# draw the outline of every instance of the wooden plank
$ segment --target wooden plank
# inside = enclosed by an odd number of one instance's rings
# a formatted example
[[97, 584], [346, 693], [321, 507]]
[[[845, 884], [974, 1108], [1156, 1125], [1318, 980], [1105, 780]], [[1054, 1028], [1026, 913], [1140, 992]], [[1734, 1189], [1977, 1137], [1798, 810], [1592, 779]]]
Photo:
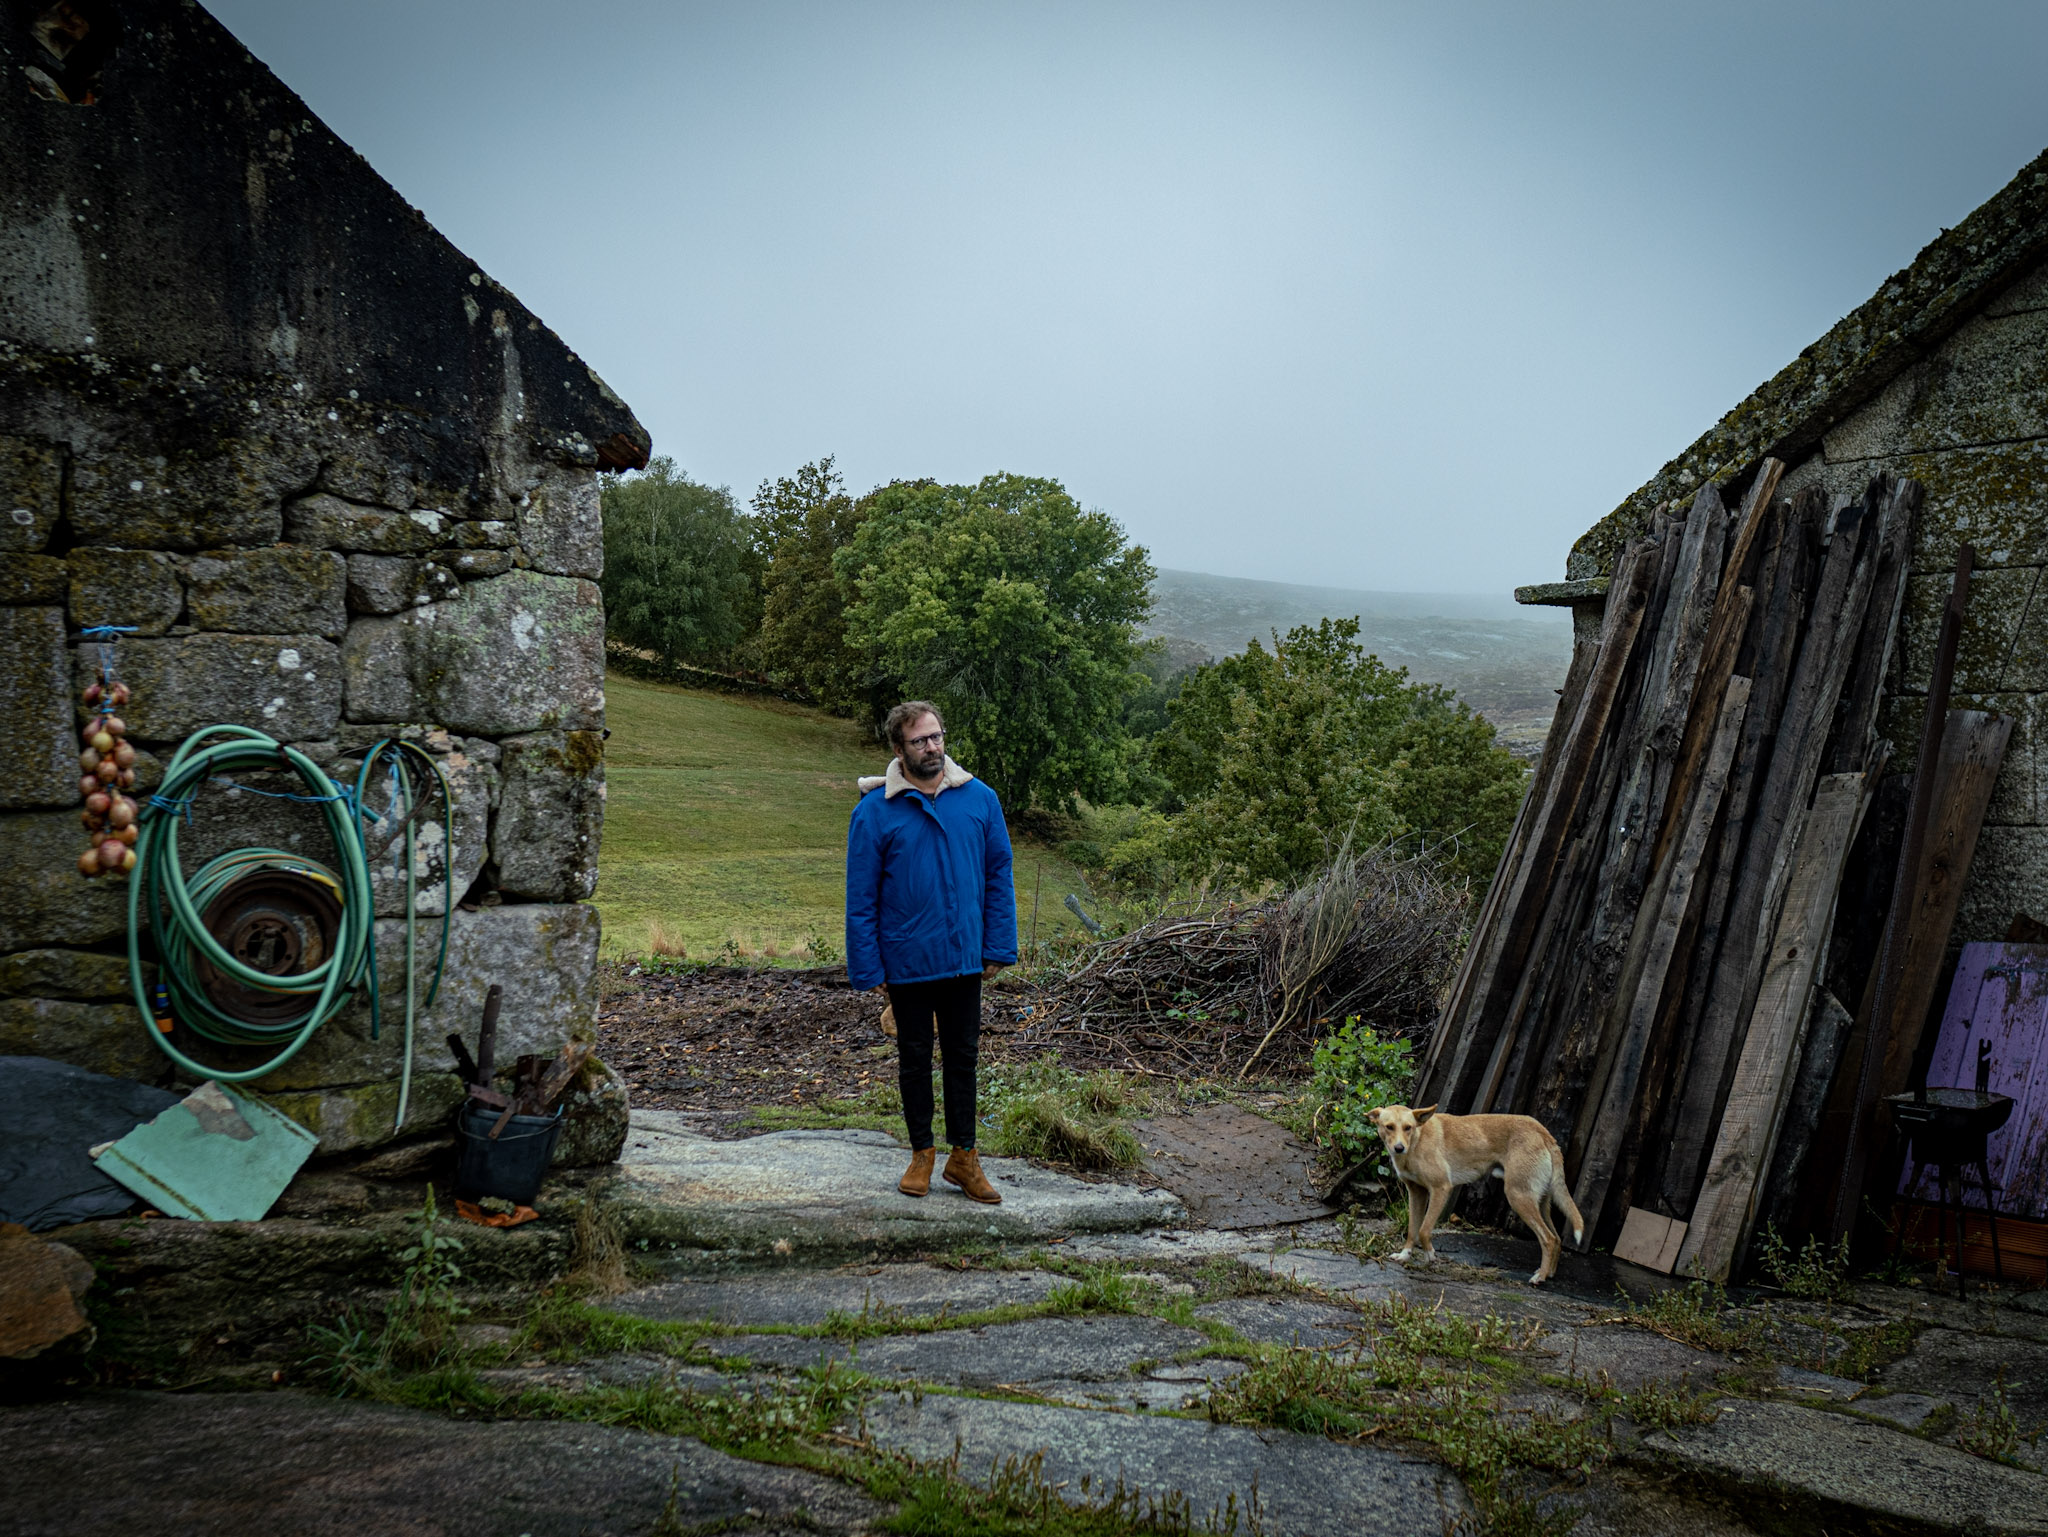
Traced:
[[1794, 1225], [1805, 1166], [1853, 1029], [1854, 1016], [1824, 985], [1815, 990], [1798, 1076], [1791, 1092], [1763, 1198], [1759, 1202], [1759, 1220], [1788, 1232]]
[[1821, 574], [1767, 769], [1749, 820], [1708, 998], [1690, 1060], [1666, 1162], [1662, 1191], [1675, 1209], [1690, 1209], [1720, 1118], [1764, 969], [1804, 815], [1828, 738], [1877, 565], [1877, 519], [1861, 506], [1842, 513]]
[[1614, 1257], [1660, 1273], [1670, 1274], [1676, 1264], [1689, 1224], [1641, 1208], [1629, 1207], [1613, 1251]]
[[1472, 1079], [1492, 1050], [1489, 1024], [1498, 1029], [1500, 1005], [1513, 986], [1502, 979], [1519, 976], [1550, 893], [1551, 879], [1595, 763], [1640, 634], [1660, 552], [1647, 547], [1631, 547], [1612, 586], [1600, 654], [1572, 729], [1572, 738], [1529, 836], [1529, 852], [1516, 869], [1513, 888], [1503, 905], [1501, 937], [1485, 972], [1475, 979], [1455, 1057], [1431, 1087], [1431, 1098], [1460, 1104], [1470, 1102]]
[[1840, 712], [1825, 767], [1830, 773], [1862, 770], [1876, 734], [1889, 666], [1902, 614], [1916, 512], [1922, 496], [1918, 483], [1907, 479], [1890, 485], [1885, 500], [1879, 564], [1849, 676], [1843, 687]]
[[1936, 777], [1933, 768], [1947, 720], [1949, 697], [1975, 560], [1974, 546], [1965, 542], [1958, 547], [1950, 595], [1944, 610], [1923, 713], [1921, 737], [1894, 885], [1871, 982], [1872, 1003], [1858, 1012], [1864, 1046], [1849, 1107], [1841, 1179], [1834, 1193], [1827, 1233], [1836, 1239], [1848, 1238], [1856, 1223], [1871, 1160], [1871, 1124], [1877, 1113], [1882, 1076], [1905, 958], [1905, 929], [1932, 809]]
[[1661, 878], [1654, 862], [1656, 836], [1674, 772], [1667, 754], [1677, 746], [1696, 677], [1696, 644], [1703, 634], [1715, 592], [1708, 568], [1717, 566], [1726, 521], [1717, 492], [1708, 486], [1696, 500], [1675, 556], [1667, 554], [1656, 632], [1639, 696], [1617, 741], [1623, 776], [1613, 803], [1606, 849], [1596, 878], [1597, 900], [1587, 938], [1587, 985], [1574, 1005], [1579, 1022], [1572, 1034], [1575, 1062], [1592, 1061], [1567, 1154], [1569, 1163], [1580, 1159], [1607, 1079], [1613, 1070], [1659, 905]]
[[1675, 754], [1676, 776], [1658, 841], [1656, 860], [1662, 861], [1676, 832], [1695, 775], [1704, 758], [1727, 678], [1733, 674], [1754, 601], [1754, 586], [1745, 585], [1745, 570], [1764, 530], [1771, 524], [1770, 505], [1785, 467], [1779, 460], [1765, 458], [1734, 521], [1735, 533], [1703, 646], [1694, 706], [1687, 717], [1684, 737]]
[[1925, 838], [1905, 929], [1905, 959], [1879, 1084], [1879, 1096], [1903, 1091], [1920, 1044], [1983, 820], [2013, 726], [2012, 716], [1958, 709], [1947, 714], [1934, 781], [1934, 816]]
[[1865, 778], [1860, 772], [1823, 777], [1801, 834], [1793, 872], [1746, 1037], [1742, 1055], [1679, 1262], [1680, 1274], [1724, 1281], [1747, 1236], [1754, 1215], [1759, 1183], [1769, 1164], [1810, 1006], [1815, 980], [1831, 926], [1842, 873], [1864, 795]]
[[1500, 911], [1512, 881], [1512, 873], [1522, 859], [1535, 809], [1542, 805], [1570, 737], [1571, 728], [1599, 652], [1598, 642], [1575, 643], [1572, 659], [1538, 764], [1519, 804], [1501, 860], [1489, 885], [1464, 955], [1417, 1076], [1418, 1083], [1428, 1084], [1448, 1043], [1463, 1026], [1469, 994], [1484, 957], [1496, 948]]
[[[2037, 1220], [2048, 1219], [2048, 945], [1977, 941], [1963, 946], [1927, 1075], [1929, 1086], [1975, 1088], [1979, 1047], [1989, 1045], [1989, 1089], [2016, 1101], [2007, 1124], [1989, 1138], [1987, 1162], [2001, 1213]], [[1939, 1199], [1936, 1170], [1905, 1170], [1899, 1184], [1900, 1196], [1930, 1201]], [[1965, 1186], [1964, 1203], [1982, 1208], [1983, 1201], [1975, 1186]]]
[[1674, 850], [1671, 878], [1648, 942], [1639, 985], [1633, 997], [1614, 1067], [1603, 1090], [1601, 1112], [1591, 1131], [1575, 1190], [1585, 1224], [1585, 1244], [1589, 1246], [1602, 1217], [1622, 1133], [1634, 1119], [1637, 1082], [1652, 1025], [1663, 996], [1665, 981], [1692, 896], [1699, 863], [1705, 852], [1726, 784], [1750, 691], [1750, 679], [1738, 676], [1729, 681], [1713, 741], [1684, 833]]

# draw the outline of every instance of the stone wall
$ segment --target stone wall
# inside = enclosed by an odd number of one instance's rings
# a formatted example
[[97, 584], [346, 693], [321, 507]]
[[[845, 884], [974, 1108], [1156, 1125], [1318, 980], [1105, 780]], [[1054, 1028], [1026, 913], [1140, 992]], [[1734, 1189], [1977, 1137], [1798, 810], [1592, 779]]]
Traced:
[[1859, 493], [1877, 471], [1916, 478], [1926, 486], [1885, 729], [1904, 769], [1913, 764], [1940, 625], [1961, 543], [1974, 546], [1976, 564], [1954, 680], [1954, 706], [2010, 713], [2015, 723], [1958, 918], [1957, 940], [1998, 939], [2021, 912], [2048, 921], [2048, 784], [2043, 781], [2048, 734], [2048, 514], [2048, 262], [2018, 278], [1928, 355], [1826, 433], [1820, 444], [1787, 472], [1787, 493], [1818, 483], [1843, 494]]
[[[542, 323], [455, 249], [209, 16], [184, 0], [135, 0], [118, 8], [118, 37], [85, 107], [19, 89], [24, 69], [50, 63], [30, 26], [41, 6], [0, 5], [0, 429], [0, 894], [0, 1054], [37, 1053], [137, 1077], [165, 1070], [126, 994], [126, 888], [78, 877], [77, 694], [99, 661], [81, 626], [133, 625], [115, 648], [143, 790], [186, 734], [217, 721], [258, 726], [348, 778], [378, 738], [403, 734], [438, 756], [453, 784], [454, 838], [426, 830], [415, 863], [422, 912], [442, 912], [442, 873], [452, 867], [457, 908], [442, 999], [421, 1019], [409, 1128], [443, 1119], [458, 1093], [442, 1036], [474, 1030], [488, 985], [505, 985], [503, 1056], [549, 1049], [594, 1022], [595, 876], [603, 806], [603, 631], [598, 471], [645, 464], [648, 437], [621, 401]], [[361, 1001], [261, 1085], [337, 1150], [389, 1138], [397, 1089], [404, 888], [403, 847], [374, 850], [387, 1023], [374, 1042]], [[249, 774], [202, 797], [180, 851], [188, 871], [224, 849], [259, 843], [334, 858], [317, 809], [248, 792], [288, 787]]]

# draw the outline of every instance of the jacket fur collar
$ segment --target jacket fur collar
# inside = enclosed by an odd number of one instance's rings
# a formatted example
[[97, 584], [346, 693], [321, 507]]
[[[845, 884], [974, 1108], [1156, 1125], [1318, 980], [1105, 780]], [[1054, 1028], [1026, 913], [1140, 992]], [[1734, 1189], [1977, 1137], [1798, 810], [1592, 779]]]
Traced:
[[[906, 791], [917, 788], [903, 773], [901, 760], [892, 757], [883, 776], [861, 776], [857, 782], [860, 792], [864, 794], [877, 788], [885, 789], [885, 798], [892, 799]], [[948, 755], [945, 759], [939, 786], [933, 793], [934, 797], [949, 788], [957, 788], [975, 777], [960, 766]]]

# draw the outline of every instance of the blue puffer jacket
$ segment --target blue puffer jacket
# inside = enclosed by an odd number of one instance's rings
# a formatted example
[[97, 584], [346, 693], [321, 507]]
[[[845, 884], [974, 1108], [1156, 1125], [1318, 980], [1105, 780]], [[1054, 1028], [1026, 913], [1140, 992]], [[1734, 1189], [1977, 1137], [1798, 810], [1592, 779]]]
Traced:
[[1018, 957], [1012, 853], [999, 797], [948, 757], [938, 792], [928, 795], [911, 785], [893, 760], [886, 775], [859, 781], [863, 794], [851, 817], [847, 851], [846, 952], [850, 983], [857, 989], [947, 978], [978, 972], [988, 963], [1014, 964]]

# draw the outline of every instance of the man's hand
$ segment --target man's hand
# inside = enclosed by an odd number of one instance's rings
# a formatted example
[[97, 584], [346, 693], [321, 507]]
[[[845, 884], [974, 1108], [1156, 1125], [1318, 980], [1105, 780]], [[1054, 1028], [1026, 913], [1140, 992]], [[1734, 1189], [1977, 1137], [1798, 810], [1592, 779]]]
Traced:
[[991, 980], [1002, 970], [1006, 967], [1007, 963], [993, 962], [986, 962], [981, 973], [983, 982]]

